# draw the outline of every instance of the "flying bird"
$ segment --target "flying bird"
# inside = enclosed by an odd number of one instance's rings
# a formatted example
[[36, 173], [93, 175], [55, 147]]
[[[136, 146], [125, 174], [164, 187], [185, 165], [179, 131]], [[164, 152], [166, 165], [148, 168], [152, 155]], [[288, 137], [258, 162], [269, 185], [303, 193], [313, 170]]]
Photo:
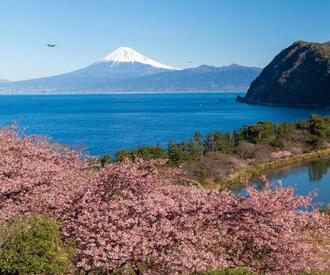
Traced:
[[53, 48], [57, 46], [56, 44], [46, 44], [46, 46]]

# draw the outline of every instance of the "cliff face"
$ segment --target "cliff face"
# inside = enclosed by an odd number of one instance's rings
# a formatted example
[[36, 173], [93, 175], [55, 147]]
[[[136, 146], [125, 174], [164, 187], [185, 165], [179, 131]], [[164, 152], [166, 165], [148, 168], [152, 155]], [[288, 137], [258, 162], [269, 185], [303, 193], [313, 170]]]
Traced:
[[272, 61], [251, 84], [245, 97], [237, 100], [248, 103], [275, 105], [305, 107], [330, 107], [330, 42], [321, 44], [302, 41], [297, 41], [289, 47], [276, 56]]

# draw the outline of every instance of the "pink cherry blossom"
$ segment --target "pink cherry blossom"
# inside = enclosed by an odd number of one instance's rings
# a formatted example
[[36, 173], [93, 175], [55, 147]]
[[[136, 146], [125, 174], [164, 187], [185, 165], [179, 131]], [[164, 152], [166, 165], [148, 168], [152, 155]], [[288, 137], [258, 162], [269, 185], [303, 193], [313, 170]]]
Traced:
[[234, 195], [228, 191], [206, 190], [201, 188], [175, 184], [182, 173], [179, 169], [166, 168], [163, 161], [126, 161], [109, 165], [100, 170], [93, 168], [90, 160], [84, 160], [80, 154], [65, 147], [59, 147], [34, 137], [20, 137], [15, 129], [8, 128], [0, 131], [0, 220], [3, 221], [17, 214], [34, 212], [48, 214], [63, 221], [62, 231], [65, 238], [74, 239], [77, 249], [75, 261], [77, 267], [86, 271], [95, 270], [110, 272], [129, 265], [137, 270], [143, 264], [146, 274], [188, 274], [197, 270], [245, 266], [258, 273], [279, 274], [294, 274], [304, 271], [330, 270], [330, 250], [330, 224], [329, 217], [316, 210], [308, 212], [306, 208], [311, 206], [311, 198], [294, 195], [293, 188], [272, 187], [267, 182], [263, 191], [257, 191], [252, 187], [248, 187], [248, 196], [244, 198]]

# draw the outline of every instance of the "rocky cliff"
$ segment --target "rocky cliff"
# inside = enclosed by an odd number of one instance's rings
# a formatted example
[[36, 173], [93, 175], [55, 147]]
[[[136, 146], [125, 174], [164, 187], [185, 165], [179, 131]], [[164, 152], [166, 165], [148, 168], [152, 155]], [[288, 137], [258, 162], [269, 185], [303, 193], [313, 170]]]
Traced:
[[297, 41], [277, 55], [272, 61], [251, 84], [245, 97], [239, 97], [238, 101], [247, 103], [260, 104], [289, 106], [306, 107], [330, 107], [330, 42], [322, 43], [315, 43], [303, 41]]

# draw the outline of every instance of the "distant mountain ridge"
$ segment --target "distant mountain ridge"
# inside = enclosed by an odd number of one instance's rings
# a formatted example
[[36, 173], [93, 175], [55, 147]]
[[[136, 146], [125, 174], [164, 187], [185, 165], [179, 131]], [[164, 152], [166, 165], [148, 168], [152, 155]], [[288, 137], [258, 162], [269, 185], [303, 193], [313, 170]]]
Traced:
[[325, 43], [317, 43], [302, 41], [297, 41], [290, 46], [279, 53], [273, 60], [260, 74], [252, 83], [245, 97], [243, 98], [239, 97], [238, 100], [247, 103], [288, 106], [307, 107], [330, 107], [330, 41]]
[[4, 83], [0, 83], [0, 91], [8, 91], [12, 92], [33, 90], [38, 91], [77, 92], [81, 91], [104, 92], [120, 91], [124, 92], [135, 91], [173, 91], [196, 90], [200, 91], [225, 90], [241, 91], [247, 89], [253, 79], [258, 76], [261, 70], [260, 68], [241, 66], [236, 64], [220, 67], [202, 65], [196, 68], [190, 68], [181, 70], [161, 63], [145, 56], [128, 47], [120, 47], [108, 55], [102, 58], [96, 62], [82, 69], [67, 73], [49, 77]]
[[169, 71], [146, 76], [135, 79], [127, 80], [124, 85], [121, 84], [116, 88], [129, 91], [134, 89], [148, 91], [204, 91], [202, 90], [211, 91], [243, 91], [248, 88], [252, 80], [256, 78], [262, 70], [260, 68], [240, 66], [241, 65], [233, 64], [232, 65], [219, 67], [204, 65], [194, 68], [190, 68], [177, 71]]

